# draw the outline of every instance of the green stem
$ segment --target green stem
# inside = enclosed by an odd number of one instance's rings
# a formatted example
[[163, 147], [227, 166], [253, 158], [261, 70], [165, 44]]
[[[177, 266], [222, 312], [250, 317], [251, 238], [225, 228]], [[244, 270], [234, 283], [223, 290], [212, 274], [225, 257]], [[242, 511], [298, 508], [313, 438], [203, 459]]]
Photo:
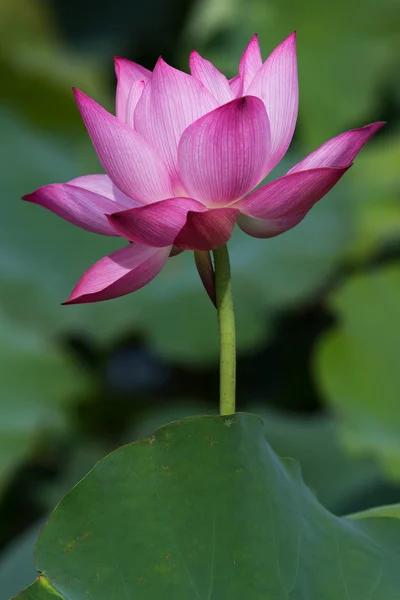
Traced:
[[229, 256], [227, 246], [225, 245], [213, 251], [214, 259], [215, 275], [216, 295], [220, 337], [220, 415], [229, 415], [235, 413], [236, 362], [235, 326], [230, 267]]

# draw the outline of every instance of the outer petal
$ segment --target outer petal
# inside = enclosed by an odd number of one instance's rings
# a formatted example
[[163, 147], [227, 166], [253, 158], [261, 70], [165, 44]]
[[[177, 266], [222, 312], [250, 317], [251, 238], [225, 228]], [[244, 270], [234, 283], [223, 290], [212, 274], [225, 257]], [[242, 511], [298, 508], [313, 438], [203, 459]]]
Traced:
[[359, 128], [348, 131], [326, 142], [316, 150], [310, 154], [302, 161], [293, 167], [288, 173], [292, 173], [318, 167], [342, 167], [350, 165], [356, 156], [368, 140], [379, 130], [385, 125], [385, 122], [378, 122]]
[[209, 205], [223, 205], [238, 199], [249, 191], [261, 180], [268, 157], [269, 145], [269, 127], [268, 118], [263, 103], [255, 97], [242, 97], [222, 106], [203, 117], [188, 127], [182, 136], [178, 150], [179, 171], [183, 182], [191, 195]]
[[195, 262], [200, 278], [207, 293], [213, 304], [216, 306], [216, 294], [215, 277], [215, 273], [211, 258], [209, 251], [196, 251], [194, 254]]
[[298, 87], [295, 33], [292, 33], [286, 40], [275, 49], [255, 76], [246, 93], [261, 98], [265, 104], [270, 122], [271, 134], [271, 154], [268, 162], [266, 174], [281, 160], [288, 148], [294, 132], [298, 109]]
[[106, 175], [91, 175], [77, 178], [66, 184], [53, 184], [42, 187], [22, 198], [45, 207], [66, 220], [86, 230], [105, 235], [116, 235], [115, 231], [110, 225], [105, 215], [111, 211], [124, 210], [124, 206], [131, 206], [136, 203], [117, 190]]
[[330, 190], [350, 167], [355, 157], [364, 145], [385, 123], [379, 122], [364, 127], [346, 132], [328, 141], [289, 171], [287, 175], [262, 187], [249, 195], [235, 205], [244, 213], [238, 219], [239, 226], [248, 233], [256, 237], [270, 237], [278, 234], [294, 226], [302, 220], [310, 208]]
[[156, 152], [141, 136], [127, 125], [107, 112], [93, 100], [78, 90], [75, 90], [76, 99], [85, 124], [101, 163], [112, 181], [123, 193], [145, 204], [173, 196], [169, 175], [164, 164]]
[[235, 205], [241, 212], [253, 217], [264, 219], [274, 219], [306, 212], [332, 188], [350, 167], [341, 168], [322, 168], [299, 172], [286, 175], [254, 191]]
[[139, 203], [123, 193], [117, 188], [106, 174], [96, 174], [92, 175], [87, 175], [76, 178], [66, 183], [83, 188], [110, 199], [122, 206], [129, 208], [139, 205]]
[[256, 218], [243, 214], [239, 215], [237, 222], [240, 228], [246, 233], [257, 238], [266, 238], [273, 237], [290, 229], [299, 223], [306, 215], [308, 211], [296, 214], [273, 219], [262, 219]]
[[201, 57], [199, 53], [193, 50], [190, 57], [190, 68], [192, 76], [202, 83], [213, 95], [215, 97], [219, 104], [224, 104], [234, 99], [234, 95], [227, 79], [211, 62]]
[[188, 212], [192, 210], [197, 211], [207, 211], [206, 207], [199, 202], [190, 198], [172, 198], [170, 199], [133, 209], [115, 213], [108, 216], [110, 224], [118, 234], [123, 236], [132, 241], [145, 245], [157, 247], [164, 247], [173, 244], [175, 239], [186, 222]]
[[239, 73], [242, 83], [242, 89], [239, 95], [243, 95], [247, 94], [249, 87], [255, 76], [262, 66], [262, 59], [257, 34], [255, 34], [246, 48], [241, 58], [239, 66]]
[[78, 282], [65, 304], [86, 303], [112, 299], [133, 292], [149, 283], [160, 271], [169, 257], [171, 247], [158, 249], [132, 244], [103, 258], [89, 269]]
[[169, 66], [160, 58], [157, 63], [152, 76], [145, 88], [135, 110], [134, 121], [134, 127], [152, 146], [156, 148], [164, 160], [175, 183], [179, 184], [179, 178], [177, 170], [177, 151], [179, 140], [185, 128], [203, 115], [217, 107], [218, 103], [211, 93], [195, 78]]
[[115, 57], [115, 70], [118, 81], [117, 85], [116, 100], [116, 116], [123, 121], [126, 121], [127, 109], [127, 104], [133, 84], [140, 80], [146, 81], [151, 76], [151, 72], [142, 66], [121, 57]]
[[174, 244], [182, 249], [193, 250], [212, 250], [221, 246], [227, 243], [231, 236], [239, 211], [234, 208], [217, 208], [204, 212], [188, 212], [186, 223], [175, 240]]

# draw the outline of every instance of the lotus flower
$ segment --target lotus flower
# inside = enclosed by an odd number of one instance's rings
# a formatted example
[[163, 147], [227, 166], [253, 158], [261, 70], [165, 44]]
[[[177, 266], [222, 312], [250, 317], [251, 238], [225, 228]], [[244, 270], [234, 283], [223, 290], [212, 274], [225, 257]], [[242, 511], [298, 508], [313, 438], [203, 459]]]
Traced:
[[82, 276], [67, 302], [72, 303], [92, 302], [114, 298], [134, 291], [150, 282], [160, 271], [170, 256], [180, 250], [209, 251], [225, 244], [229, 239], [236, 222], [243, 231], [254, 237], [267, 238], [284, 232], [299, 223], [311, 208], [341, 179], [364, 144], [384, 123], [376, 123], [344, 133], [328, 141], [277, 180], [255, 189], [285, 155], [293, 136], [298, 110], [298, 93], [295, 36], [294, 32], [262, 63], [257, 36], [253, 37], [240, 60], [238, 76], [229, 80], [211, 63], [193, 51], [190, 57], [190, 75], [173, 68], [159, 58], [153, 72], [125, 59], [116, 58], [117, 89], [115, 117], [80, 91], [75, 90], [76, 100], [87, 130], [106, 174], [83, 176], [63, 184], [46, 185], [23, 198], [43, 206], [76, 225], [99, 234], [123, 237], [131, 243], [99, 261]]

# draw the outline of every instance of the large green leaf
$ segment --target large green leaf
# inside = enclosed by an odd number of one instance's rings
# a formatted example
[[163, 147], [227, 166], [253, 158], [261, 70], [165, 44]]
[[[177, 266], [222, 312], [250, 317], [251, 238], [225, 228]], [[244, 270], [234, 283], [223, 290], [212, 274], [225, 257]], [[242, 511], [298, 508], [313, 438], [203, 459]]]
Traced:
[[308, 599], [396, 600], [400, 586], [400, 575], [397, 556], [400, 551], [400, 520], [392, 518], [347, 519], [335, 517], [322, 507], [303, 482], [296, 463], [289, 459], [280, 460], [265, 442], [262, 421], [256, 416], [240, 414], [231, 417], [194, 417], [173, 423], [158, 430], [149, 438], [121, 448], [104, 459], [61, 501], [39, 537], [36, 548], [36, 566], [43, 574], [18, 597], [22, 599], [43, 600], [47, 598], [113, 600], [124, 598], [194, 600], [231, 599]]
[[339, 317], [339, 324], [324, 336], [316, 349], [315, 364], [317, 379], [325, 398], [338, 412], [342, 419], [342, 432], [346, 445], [355, 452], [375, 456], [388, 475], [393, 478], [400, 479], [400, 413], [398, 404], [400, 384], [400, 372], [398, 362], [400, 352], [400, 265], [392, 265], [368, 274], [354, 277], [332, 295], [331, 304]]
[[[262, 417], [266, 437], [273, 450], [280, 456], [290, 456], [299, 462], [305, 483], [311, 488], [325, 507], [337, 514], [342, 514], [351, 510], [374, 487], [378, 489], [383, 482], [378, 468], [373, 461], [349, 456], [340, 443], [338, 422], [330, 416], [301, 417], [293, 414], [270, 409], [263, 403], [251, 402], [247, 410]], [[147, 412], [137, 419], [126, 437], [126, 441], [136, 440], [148, 436], [158, 427], [167, 422], [198, 414], [206, 414], [210, 407], [197, 402], [180, 402], [177, 404], [167, 404], [165, 408]]]
[[[252, 404], [252, 411], [262, 416], [267, 439], [278, 456], [290, 456], [299, 461], [305, 482], [317, 496], [318, 500], [326, 507], [337, 514], [343, 514], [352, 510], [365, 498], [369, 501], [371, 489], [381, 490], [382, 481], [374, 462], [354, 458], [344, 451], [337, 438], [337, 424], [329, 417], [301, 418], [268, 410], [261, 403], [256, 410]], [[0, 600], [6, 600], [34, 579], [33, 555], [34, 543], [41, 526], [36, 525], [12, 545], [0, 559]], [[82, 478], [105, 453], [106, 449], [75, 443], [74, 455], [68, 466], [67, 473], [53, 482], [45, 492], [41, 490], [41, 500], [48, 506], [54, 506], [66, 492]], [[130, 442], [152, 434], [156, 428], [169, 421], [197, 414], [204, 414], [209, 410], [208, 406], [198, 402], [180, 400], [179, 403], [170, 402], [162, 409], [147, 412], [135, 420], [134, 425], [125, 439]]]

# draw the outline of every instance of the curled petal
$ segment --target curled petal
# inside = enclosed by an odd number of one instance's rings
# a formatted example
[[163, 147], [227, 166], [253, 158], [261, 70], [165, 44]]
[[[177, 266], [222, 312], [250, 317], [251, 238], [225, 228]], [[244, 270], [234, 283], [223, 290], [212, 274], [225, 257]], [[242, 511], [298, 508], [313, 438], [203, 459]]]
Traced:
[[143, 92], [145, 85], [145, 80], [137, 80], [132, 86], [130, 90], [126, 104], [126, 122], [130, 127], [134, 128], [134, 113], [138, 102]]
[[91, 267], [78, 282], [65, 304], [71, 304], [95, 302], [112, 299], [133, 292], [149, 283], [160, 271], [169, 257], [170, 247], [159, 249], [131, 244], [103, 258]]
[[385, 122], [379, 122], [345, 132], [338, 136], [333, 138], [326, 142], [316, 150], [310, 154], [303, 160], [292, 168], [289, 173], [312, 169], [319, 167], [344, 167], [350, 165], [356, 156], [368, 140], [385, 125]]
[[209, 251], [194, 251], [195, 263], [201, 280], [206, 291], [213, 304], [216, 306], [216, 297], [215, 274], [211, 258]]
[[257, 34], [255, 34], [249, 43], [241, 58], [239, 66], [239, 73], [242, 83], [242, 89], [240, 93], [242, 95], [247, 94], [249, 87], [255, 76], [262, 66], [262, 59]]
[[192, 76], [202, 83], [213, 95], [215, 97], [219, 104], [224, 104], [234, 99], [234, 96], [231, 90], [227, 79], [211, 62], [201, 57], [199, 53], [193, 50], [190, 57], [190, 68]]
[[173, 196], [170, 179], [165, 166], [155, 150], [135, 131], [117, 118], [111, 115], [93, 100], [78, 90], [74, 91], [81, 114], [96, 151], [103, 166], [113, 183], [126, 195], [145, 204]]
[[131, 206], [135, 204], [133, 200], [129, 199], [120, 192], [114, 189], [111, 182], [106, 175], [94, 175], [77, 178], [66, 184], [53, 184], [42, 187], [22, 198], [44, 207], [73, 224], [89, 231], [105, 235], [117, 235], [109, 223], [105, 215], [110, 212], [124, 210], [124, 206]]
[[270, 123], [271, 135], [271, 152], [265, 175], [279, 162], [286, 152], [292, 139], [297, 119], [298, 105], [298, 86], [295, 32], [293, 33], [274, 50], [257, 73], [248, 88], [247, 93], [261, 98], [265, 104]]
[[332, 188], [350, 167], [342, 168], [323, 168], [289, 174], [259, 188], [234, 205], [242, 212], [250, 216], [265, 219], [274, 219], [306, 212]]
[[239, 211], [234, 208], [217, 208], [203, 212], [188, 212], [186, 223], [175, 240], [174, 244], [182, 249], [191, 250], [213, 250], [227, 243], [231, 236]]
[[177, 149], [180, 138], [184, 130], [197, 119], [218, 106], [218, 102], [210, 92], [195, 78], [169, 66], [160, 58], [157, 63], [153, 73], [146, 86], [136, 107], [134, 118], [134, 126], [136, 131], [153, 146], [157, 149], [166, 164], [174, 182], [179, 184], [179, 178], [177, 170]]
[[237, 99], [216, 109], [198, 120], [186, 129], [181, 139], [178, 150], [179, 171], [183, 182], [190, 195], [200, 200], [209, 206], [222, 205], [236, 200], [253, 188], [261, 179], [268, 158], [269, 144], [269, 129], [268, 118], [263, 103], [258, 99], [250, 96]]
[[238, 226], [246, 233], [257, 238], [270, 238], [282, 233], [292, 228], [299, 223], [306, 216], [307, 212], [306, 212], [280, 217], [273, 219], [261, 219], [242, 214], [238, 216], [237, 221]]
[[115, 57], [115, 70], [118, 82], [117, 81], [116, 104], [116, 116], [123, 121], [127, 122], [127, 105], [131, 92], [132, 87], [138, 80], [146, 81], [151, 76], [151, 72], [142, 66], [121, 57]]
[[121, 212], [117, 212], [108, 216], [110, 224], [118, 234], [125, 237], [131, 241], [150, 246], [161, 247], [172, 245], [175, 239], [186, 222], [187, 215], [190, 210], [201, 211], [207, 210], [204, 205], [197, 201], [190, 198], [173, 198], [163, 201]]

